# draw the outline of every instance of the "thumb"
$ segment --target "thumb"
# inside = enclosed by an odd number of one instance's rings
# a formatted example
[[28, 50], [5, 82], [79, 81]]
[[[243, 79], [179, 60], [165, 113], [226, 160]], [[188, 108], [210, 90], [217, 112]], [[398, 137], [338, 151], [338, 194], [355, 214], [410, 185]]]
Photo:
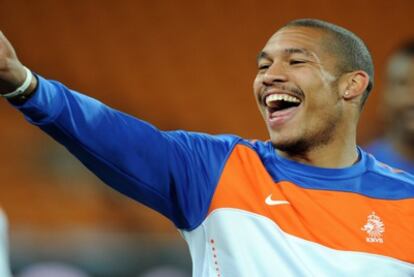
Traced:
[[4, 94], [14, 90], [22, 84], [26, 76], [25, 70], [23, 66], [18, 59], [15, 51], [12, 45], [3, 33], [0, 30], [0, 94]]
[[18, 60], [16, 53], [12, 45], [3, 33], [3, 32], [0, 31], [0, 70], [2, 70], [6, 69], [7, 65], [7, 59]]

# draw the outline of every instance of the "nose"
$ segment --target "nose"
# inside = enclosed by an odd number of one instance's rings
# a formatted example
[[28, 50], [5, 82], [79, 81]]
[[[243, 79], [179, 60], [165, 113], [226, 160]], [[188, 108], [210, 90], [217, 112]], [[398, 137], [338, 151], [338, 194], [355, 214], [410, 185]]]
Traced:
[[288, 81], [288, 77], [285, 70], [283, 65], [279, 63], [273, 63], [268, 69], [264, 75], [263, 78], [263, 84], [266, 85], [271, 85], [277, 83], [283, 83]]

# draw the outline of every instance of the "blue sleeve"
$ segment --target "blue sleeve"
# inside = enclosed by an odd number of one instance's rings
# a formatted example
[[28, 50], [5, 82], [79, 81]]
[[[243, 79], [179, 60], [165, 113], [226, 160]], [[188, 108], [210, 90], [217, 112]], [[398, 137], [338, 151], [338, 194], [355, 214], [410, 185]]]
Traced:
[[107, 184], [126, 195], [161, 213], [174, 222], [178, 228], [191, 230], [198, 226], [207, 214], [211, 199], [227, 157], [239, 139], [234, 136], [212, 136], [204, 134], [179, 131], [164, 132], [145, 122], [111, 108], [94, 99], [68, 89], [58, 82], [46, 80], [39, 76], [39, 85], [35, 94], [24, 104], [16, 107], [23, 112], [28, 121], [38, 126], [57, 141], [62, 144], [89, 169]]

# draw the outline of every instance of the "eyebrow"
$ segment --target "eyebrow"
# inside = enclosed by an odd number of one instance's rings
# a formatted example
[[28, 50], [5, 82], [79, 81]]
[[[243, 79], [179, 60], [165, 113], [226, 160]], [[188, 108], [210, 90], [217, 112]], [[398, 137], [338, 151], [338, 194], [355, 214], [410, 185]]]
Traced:
[[[314, 58], [314, 55], [308, 50], [304, 48], [287, 48], [282, 50], [282, 52], [285, 54], [291, 55], [292, 54], [303, 54], [308, 57], [313, 58]], [[271, 60], [271, 59], [270, 55], [266, 52], [265, 51], [261, 51], [257, 56], [257, 62], [263, 59]]]
[[261, 59], [265, 59], [270, 60], [270, 56], [264, 51], [260, 51], [258, 55], [257, 56], [256, 60], [258, 63]]

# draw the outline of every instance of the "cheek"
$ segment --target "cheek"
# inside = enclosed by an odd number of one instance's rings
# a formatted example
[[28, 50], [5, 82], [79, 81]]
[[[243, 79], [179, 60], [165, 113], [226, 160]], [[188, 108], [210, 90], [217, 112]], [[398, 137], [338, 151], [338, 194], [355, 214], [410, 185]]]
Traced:
[[324, 112], [325, 111], [329, 110], [334, 104], [329, 101], [331, 100], [329, 96], [321, 91], [314, 91], [307, 95], [306, 109], [311, 113], [311, 117], [313, 115], [317, 115]]
[[253, 82], [253, 91], [255, 98], [256, 102], [260, 103], [258, 98], [261, 87], [262, 79], [262, 77], [258, 76], [257, 75]]
[[257, 93], [259, 89], [261, 83], [262, 77], [258, 75], [257, 75], [254, 80], [253, 83], [253, 87], [254, 93]]
[[308, 99], [306, 114], [307, 125], [307, 129], [318, 129], [323, 128], [328, 122], [337, 121], [342, 113], [342, 108], [341, 104], [333, 94], [336, 92], [332, 91], [316, 91], [314, 95], [311, 96], [312, 99]]
[[[323, 80], [320, 75], [310, 70], [302, 70], [299, 74], [295, 74], [294, 78], [292, 78], [292, 83], [298, 87], [303, 90], [307, 98], [322, 98], [326, 96], [327, 91], [331, 89], [328, 83]], [[311, 100], [314, 101], [314, 99]]]

